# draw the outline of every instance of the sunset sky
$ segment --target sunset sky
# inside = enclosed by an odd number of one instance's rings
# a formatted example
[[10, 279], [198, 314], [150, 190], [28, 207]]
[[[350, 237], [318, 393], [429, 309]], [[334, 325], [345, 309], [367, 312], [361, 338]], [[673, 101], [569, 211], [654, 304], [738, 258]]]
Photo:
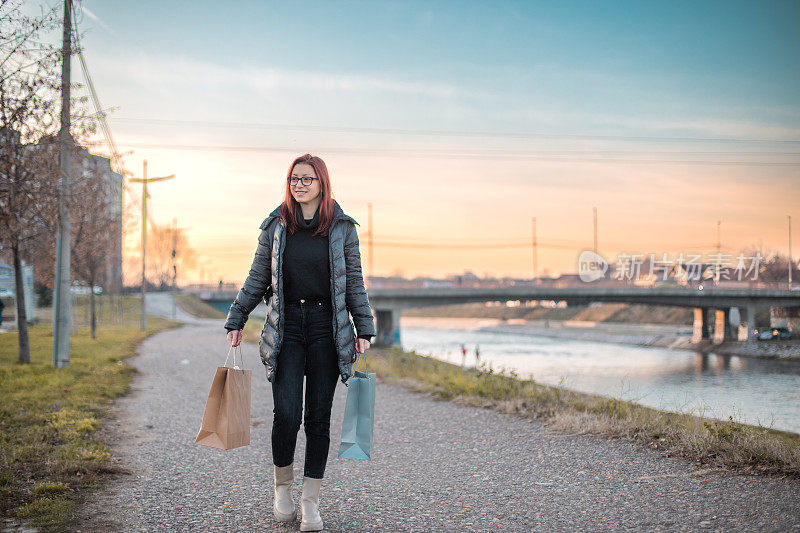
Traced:
[[[114, 1], [85, 0], [79, 19], [86, 59], [103, 106], [114, 108], [109, 125], [131, 171], [140, 176], [143, 158], [148, 160], [150, 177], [176, 173], [176, 179], [151, 186], [153, 219], [164, 224], [176, 218], [204, 263], [206, 279], [243, 282], [251, 263], [261, 220], [281, 202], [287, 168], [293, 158], [308, 151], [325, 159], [331, 173], [335, 198], [360, 224], [363, 265], [367, 269], [367, 203], [374, 204], [375, 274], [446, 275], [471, 271], [477, 274], [532, 276], [531, 217], [537, 218], [540, 271], [574, 272], [579, 251], [592, 247], [592, 206], [598, 209], [600, 253], [612, 261], [617, 252], [714, 252], [719, 219], [723, 246], [732, 251], [752, 244], [787, 254], [787, 214], [800, 232], [800, 2], [783, 2], [292, 2]], [[430, 248], [419, 244], [522, 243], [515, 248]], [[198, 281], [199, 272], [186, 272], [183, 281]], [[73, 77], [82, 80], [77, 60], [73, 61]], [[135, 231], [126, 242], [135, 247], [139, 237]], [[126, 271], [128, 281], [140, 274]]]

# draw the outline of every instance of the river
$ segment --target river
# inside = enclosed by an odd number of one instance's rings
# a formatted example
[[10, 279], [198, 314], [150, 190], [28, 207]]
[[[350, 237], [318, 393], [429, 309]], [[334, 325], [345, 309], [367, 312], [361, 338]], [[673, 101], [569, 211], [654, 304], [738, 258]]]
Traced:
[[467, 346], [466, 366], [475, 366], [475, 347], [479, 346], [480, 358], [495, 369], [513, 369], [522, 377], [575, 390], [628, 400], [662, 410], [691, 413], [712, 418], [737, 421], [800, 433], [800, 362], [698, 353], [687, 350], [659, 348], [541, 336], [519, 332], [499, 332], [496, 320], [402, 317], [399, 323], [402, 348], [461, 365], [461, 343]]

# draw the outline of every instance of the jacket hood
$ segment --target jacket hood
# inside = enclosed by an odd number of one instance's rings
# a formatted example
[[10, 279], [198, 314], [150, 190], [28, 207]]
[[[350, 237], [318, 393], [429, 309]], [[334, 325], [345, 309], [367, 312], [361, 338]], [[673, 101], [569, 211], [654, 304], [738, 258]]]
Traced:
[[[340, 218], [348, 220], [352, 222], [357, 225], [361, 225], [351, 217], [345, 214], [339, 203], [334, 199], [334, 213], [333, 222]], [[272, 218], [280, 218], [281, 214], [281, 208], [282, 204], [279, 204], [269, 215], [262, 223], [261, 227], [263, 230]]]

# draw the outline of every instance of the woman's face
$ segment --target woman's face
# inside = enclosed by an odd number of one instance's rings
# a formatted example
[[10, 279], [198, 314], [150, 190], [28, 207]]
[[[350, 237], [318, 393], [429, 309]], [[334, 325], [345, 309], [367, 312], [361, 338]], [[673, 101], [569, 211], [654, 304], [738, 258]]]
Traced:
[[317, 178], [313, 167], [306, 163], [299, 163], [294, 166], [291, 177], [302, 178], [294, 185], [290, 182], [289, 187], [292, 195], [296, 201], [302, 204], [307, 204], [313, 202], [320, 196], [321, 190], [319, 179], [313, 179], [309, 185], [305, 185], [302, 180], [303, 177], [310, 178]]

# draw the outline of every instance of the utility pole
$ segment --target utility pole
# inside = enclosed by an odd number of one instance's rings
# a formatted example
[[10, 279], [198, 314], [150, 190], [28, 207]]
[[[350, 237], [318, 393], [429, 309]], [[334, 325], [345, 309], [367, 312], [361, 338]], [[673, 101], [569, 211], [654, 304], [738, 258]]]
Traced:
[[59, 225], [56, 247], [56, 265], [53, 328], [53, 366], [58, 367], [68, 366], [70, 361], [72, 306], [70, 287], [71, 283], [71, 225], [69, 209], [70, 185], [70, 149], [72, 144], [70, 133], [70, 72], [71, 50], [71, 0], [65, 0], [62, 45], [62, 63], [61, 98], [59, 168], [60, 172], [58, 209]]
[[593, 227], [594, 231], [593, 242], [593, 251], [595, 255], [598, 253], [598, 242], [597, 219], [597, 208], [593, 206]]
[[792, 244], [791, 237], [791, 215], [787, 215], [788, 221], [788, 228], [789, 250], [789, 264], [788, 268], [789, 270], [788, 276], [788, 280], [789, 290], [793, 289], [792, 288], [792, 273], [794, 264], [793, 262], [791, 244]]
[[373, 235], [373, 217], [372, 204], [370, 201], [368, 204], [368, 221], [369, 257], [369, 272], [368, 281], [374, 274], [374, 263], [373, 244], [374, 240]]
[[536, 217], [532, 217], [532, 241], [533, 263], [534, 283], [537, 284], [539, 283], [538, 276], [538, 249], [536, 225]]
[[176, 270], [177, 240], [178, 229], [177, 226], [177, 218], [173, 217], [173, 244], [171, 253], [172, 261], [172, 268], [173, 272], [172, 281], [172, 319], [176, 320], [176, 301], [177, 297], [176, 286], [177, 268]]
[[[717, 241], [716, 245], [717, 251], [717, 255], [716, 262], [721, 264], [721, 220], [717, 220]], [[715, 267], [714, 285], [719, 285], [719, 272], [721, 268], [718, 263]]]
[[174, 175], [153, 178], [147, 179], [147, 160], [143, 161], [143, 178], [136, 178], [132, 177], [129, 181], [134, 182], [140, 182], [143, 184], [142, 201], [142, 268], [141, 291], [141, 330], [146, 332], [146, 313], [145, 309], [146, 295], [146, 272], [145, 268], [146, 262], [146, 239], [147, 217], [147, 200], [148, 196], [147, 189], [147, 183], [172, 179], [176, 176]]
[[[146, 248], [147, 204], [147, 160], [143, 161], [143, 175], [142, 182], [143, 186], [142, 201], [142, 234], [141, 238], [142, 244], [142, 266], [141, 289], [141, 305], [140, 326], [142, 331], [146, 331], [146, 314], [145, 310], [146, 296]], [[133, 177], [131, 181], [136, 180]]]

